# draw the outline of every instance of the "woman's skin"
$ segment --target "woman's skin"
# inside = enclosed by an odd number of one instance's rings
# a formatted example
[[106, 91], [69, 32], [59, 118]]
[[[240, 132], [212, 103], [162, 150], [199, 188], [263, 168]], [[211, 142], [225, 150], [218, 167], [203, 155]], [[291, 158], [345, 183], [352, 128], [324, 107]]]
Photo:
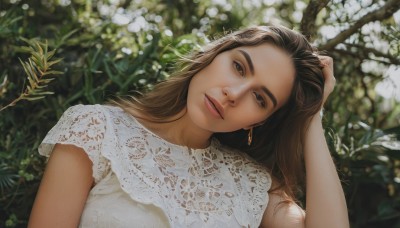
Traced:
[[[299, 227], [316, 228], [320, 227], [329, 228], [345, 228], [349, 226], [346, 202], [340, 182], [325, 139], [320, 114], [315, 114], [306, 133], [304, 149], [305, 155], [306, 179], [306, 212], [302, 211], [297, 205], [293, 204], [280, 207], [279, 203], [281, 198], [280, 194], [270, 194], [270, 200], [262, 222], [261, 227]], [[325, 102], [329, 95], [333, 91], [335, 84], [335, 80], [333, 72], [333, 62], [332, 58], [325, 56], [320, 56], [321, 63], [323, 67], [323, 74], [325, 78], [324, 95], [323, 102]]]
[[[212, 63], [194, 76], [189, 87], [188, 102], [187, 108], [178, 114], [181, 118], [171, 123], [153, 123], [141, 120], [142, 124], [166, 140], [176, 144], [183, 145], [194, 148], [203, 148], [209, 145], [209, 140], [213, 132], [225, 132], [240, 129], [248, 129], [261, 123], [288, 100], [294, 77], [294, 69], [290, 57], [284, 52], [268, 43], [254, 47], [241, 47], [222, 53], [215, 58]], [[308, 129], [305, 139], [305, 158], [307, 185], [306, 213], [295, 204], [279, 204], [283, 198], [283, 193], [278, 192], [269, 195], [270, 199], [262, 221], [261, 227], [329, 227], [349, 227], [347, 215], [347, 208], [341, 185], [324, 137], [320, 115], [315, 115]], [[92, 171], [92, 164], [85, 152], [80, 148], [70, 145], [64, 145], [56, 144], [47, 166], [33, 207], [28, 227], [77, 227], [89, 192], [93, 184]], [[323, 71], [325, 79], [324, 103], [334, 87], [333, 64], [332, 59], [328, 57], [320, 57], [323, 67]], [[213, 107], [219, 106], [218, 110]]]
[[[266, 43], [258, 46], [242, 47], [221, 53], [205, 68], [196, 74], [190, 82], [187, 101], [187, 108], [171, 119], [179, 119], [170, 123], [160, 124], [143, 121], [142, 124], [164, 139], [175, 144], [184, 145], [193, 148], [204, 148], [208, 146], [211, 135], [215, 132], [231, 132], [242, 128], [248, 129], [261, 123], [269, 116], [278, 109], [288, 100], [294, 80], [295, 70], [289, 55], [270, 44]], [[216, 113], [213, 106], [219, 104], [223, 117]], [[276, 105], [264, 90], [269, 90], [276, 101]], [[210, 104], [210, 98], [214, 104]]]
[[47, 165], [32, 209], [28, 227], [37, 228], [67, 228], [78, 227], [81, 215], [90, 190], [94, 182], [92, 175], [92, 163], [86, 153], [82, 149], [72, 145], [65, 145], [57, 144], [54, 148]]

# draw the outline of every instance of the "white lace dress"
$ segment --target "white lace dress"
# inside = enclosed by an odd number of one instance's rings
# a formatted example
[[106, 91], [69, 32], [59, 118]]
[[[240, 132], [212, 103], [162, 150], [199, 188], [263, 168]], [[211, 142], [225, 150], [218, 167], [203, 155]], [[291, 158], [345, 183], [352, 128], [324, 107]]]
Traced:
[[50, 156], [55, 143], [70, 144], [83, 148], [93, 163], [93, 174], [95, 185], [90, 192], [80, 222], [80, 227], [110, 227], [115, 228], [126, 227], [258, 227], [268, 202], [268, 191], [272, 182], [270, 176], [264, 168], [242, 153], [225, 148], [214, 139], [207, 149], [194, 149], [169, 143], [148, 130], [133, 117], [117, 107], [98, 105], [77, 105], [68, 109], [46, 136], [39, 148], [40, 155]]

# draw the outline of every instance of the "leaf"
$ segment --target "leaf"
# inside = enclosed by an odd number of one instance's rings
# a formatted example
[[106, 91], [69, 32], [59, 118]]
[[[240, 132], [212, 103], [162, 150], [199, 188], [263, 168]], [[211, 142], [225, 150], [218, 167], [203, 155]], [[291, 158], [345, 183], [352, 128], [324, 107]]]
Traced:
[[38, 100], [43, 98], [46, 96], [39, 96], [37, 97], [28, 97], [22, 98], [26, 100], [33, 101]]
[[43, 68], [43, 59], [42, 61], [43, 57], [40, 53], [36, 52], [31, 52], [32, 56], [30, 59], [31, 59], [42, 68]]
[[400, 151], [400, 141], [385, 141], [381, 143], [382, 146], [388, 149], [396, 151]]
[[35, 66], [31, 60], [32, 59], [28, 59], [29, 63], [28, 69], [31, 71], [32, 71], [33, 75], [32, 75], [35, 82], [39, 82], [41, 80], [37, 77], [37, 73], [41, 73], [37, 71], [40, 71], [36, 69], [38, 69], [37, 66]]
[[[30, 45], [29, 47], [19, 47], [19, 49], [25, 51], [29, 51], [31, 55], [26, 62], [19, 59], [19, 60], [27, 76], [28, 84], [25, 89], [23, 93], [17, 98], [7, 105], [3, 107], [1, 107], [0, 111], [1, 111], [8, 107], [14, 106], [17, 101], [22, 100], [27, 100], [32, 101], [44, 98], [47, 95], [53, 94], [53, 92], [43, 90], [48, 86], [46, 85], [55, 79], [48, 76], [53, 75], [62, 74], [62, 72], [49, 69], [53, 66], [59, 62], [63, 59], [57, 59], [50, 61], [55, 54], [55, 50], [48, 52], [48, 44], [47, 39], [44, 43], [37, 40], [29, 40], [22, 37], [21, 39]], [[42, 77], [46, 76], [46, 78]]]
[[36, 41], [35, 44], [35, 45], [37, 48], [37, 50], [35, 51], [39, 52], [40, 55], [43, 56], [44, 52], [42, 47], [41, 47], [40, 43]]
[[17, 183], [17, 181], [19, 177], [18, 175], [12, 172], [13, 171], [5, 167], [1, 167], [0, 170], [0, 188], [1, 192], [3, 192], [7, 189], [14, 187]]
[[51, 66], [58, 63], [64, 59], [61, 58], [53, 61], [51, 61], [47, 63], [48, 67], [52, 67]]
[[47, 86], [48, 83], [55, 79], [56, 78], [50, 78], [46, 79], [41, 79], [41, 82], [45, 84], [41, 86], [45, 87], [43, 86]]
[[[42, 76], [51, 75], [63, 74], [65, 72], [57, 71], [46, 71], [48, 72], [44, 72], [42, 75]], [[52, 80], [55, 78], [51, 79]]]
[[79, 29], [75, 29], [71, 31], [63, 36], [62, 37], [60, 41], [61, 44], [65, 42], [65, 40], [66, 40], [70, 37], [75, 33], [79, 31]]
[[34, 95], [50, 95], [54, 94], [54, 92], [48, 91], [43, 91], [45, 92], [41, 92]]
[[23, 67], [25, 72], [28, 74], [29, 70], [28, 72], [27, 65], [25, 65], [25, 61], [24, 63], [20, 58], [19, 60], [20, 62]]
[[45, 55], [45, 56], [47, 60], [51, 59], [55, 53], [56, 50], [54, 50], [49, 52]]
[[[48, 42], [46, 39], [44, 44], [42, 43], [41, 45], [43, 46], [44, 50], [43, 56], [46, 57], [47, 57], [48, 51]], [[40, 44], [39, 45], [40, 47]]]
[[15, 46], [14, 49], [16, 52], [29, 53], [32, 51], [31, 47], [25, 46]]
[[28, 79], [30, 85], [28, 87], [28, 91], [29, 91], [33, 90], [36, 86], [36, 84], [30, 77], [26, 78]]
[[21, 16], [17, 17], [9, 21], [9, 25], [12, 24], [16, 23], [18, 21], [24, 19], [22, 18], [24, 17]]
[[33, 44], [34, 43], [30, 40], [23, 37], [20, 37], [21, 40], [30, 45], [29, 46], [28, 48], [32, 48]]

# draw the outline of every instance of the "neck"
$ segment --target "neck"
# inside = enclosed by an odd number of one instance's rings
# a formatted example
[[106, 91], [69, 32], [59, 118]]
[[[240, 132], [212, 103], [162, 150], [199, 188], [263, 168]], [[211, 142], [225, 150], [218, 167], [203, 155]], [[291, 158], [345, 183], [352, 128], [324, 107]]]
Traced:
[[141, 119], [139, 119], [141, 123], [147, 128], [157, 135], [165, 140], [174, 144], [186, 146], [190, 148], [204, 148], [208, 147], [210, 143], [210, 139], [213, 132], [208, 131], [201, 128], [194, 124], [190, 118], [187, 114], [186, 109], [184, 109], [176, 115], [172, 117], [167, 119], [168, 122], [164, 123], [157, 123]]

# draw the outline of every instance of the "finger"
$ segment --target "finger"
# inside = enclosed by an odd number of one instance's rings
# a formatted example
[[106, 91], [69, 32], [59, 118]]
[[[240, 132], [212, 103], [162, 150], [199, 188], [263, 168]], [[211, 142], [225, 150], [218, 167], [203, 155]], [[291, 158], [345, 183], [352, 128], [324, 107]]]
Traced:
[[324, 88], [323, 103], [325, 103], [328, 97], [332, 92], [334, 89], [336, 82], [336, 80], [334, 76], [333, 67], [333, 60], [331, 57], [327, 56], [318, 56], [322, 70], [323, 75], [325, 83], [324, 84]]
[[333, 66], [333, 59], [331, 57], [327, 56], [318, 56], [321, 63], [322, 68], [323, 67], [325, 67], [329, 66], [331, 69]]
[[319, 56], [319, 57], [321, 64], [322, 69], [325, 79], [326, 80], [330, 80], [331, 76], [332, 78], [334, 74], [333, 69], [333, 59], [331, 57], [327, 56]]

